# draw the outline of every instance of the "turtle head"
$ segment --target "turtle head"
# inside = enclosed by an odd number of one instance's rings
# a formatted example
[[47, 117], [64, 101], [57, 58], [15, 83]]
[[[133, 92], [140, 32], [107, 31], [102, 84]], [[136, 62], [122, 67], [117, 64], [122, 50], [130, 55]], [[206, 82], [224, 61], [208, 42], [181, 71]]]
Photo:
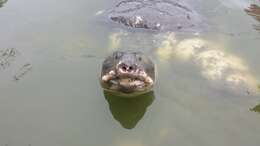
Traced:
[[139, 52], [132, 52], [128, 51], [126, 52], [116, 51], [111, 55], [106, 58], [103, 63], [100, 81], [103, 88], [108, 91], [124, 96], [134, 96], [146, 93], [152, 90], [154, 84], [155, 76], [155, 68], [153, 62], [146, 56], [143, 53]]

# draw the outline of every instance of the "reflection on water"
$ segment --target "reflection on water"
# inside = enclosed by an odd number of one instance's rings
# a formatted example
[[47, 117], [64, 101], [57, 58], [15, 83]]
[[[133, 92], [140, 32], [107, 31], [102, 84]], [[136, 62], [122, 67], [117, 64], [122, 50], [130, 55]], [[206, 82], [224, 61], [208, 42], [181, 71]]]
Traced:
[[258, 105], [251, 109], [251, 111], [259, 112], [260, 114], [260, 104], [258, 104]]
[[[259, 22], [260, 22], [260, 7], [259, 6], [255, 4], [251, 4], [249, 8], [245, 9], [245, 12], [249, 15], [253, 17], [253, 18]], [[256, 25], [253, 25], [253, 26], [256, 30], [260, 32], [260, 24]]]
[[3, 5], [9, 0], [0, 0], [0, 8], [4, 6]]
[[202, 76], [211, 81], [217, 85], [223, 85], [228, 88], [245, 92], [256, 92], [257, 82], [255, 78], [251, 73], [247, 66], [242, 59], [236, 56], [230, 54], [226, 52], [220, 47], [215, 44], [199, 38], [186, 39], [182, 41], [178, 42], [177, 41], [173, 33], [169, 33], [164, 36], [164, 39], [157, 50], [157, 54], [159, 58], [164, 60], [168, 60], [173, 57], [180, 60], [185, 61], [189, 61], [193, 63], [200, 68]]
[[131, 129], [135, 127], [137, 123], [141, 120], [144, 115], [146, 111], [147, 107], [151, 105], [155, 97], [153, 92], [150, 92], [136, 97], [130, 98], [123, 98], [112, 94], [106, 91], [104, 91], [104, 95], [109, 104], [109, 107], [111, 112], [113, 116], [123, 127], [127, 129]]

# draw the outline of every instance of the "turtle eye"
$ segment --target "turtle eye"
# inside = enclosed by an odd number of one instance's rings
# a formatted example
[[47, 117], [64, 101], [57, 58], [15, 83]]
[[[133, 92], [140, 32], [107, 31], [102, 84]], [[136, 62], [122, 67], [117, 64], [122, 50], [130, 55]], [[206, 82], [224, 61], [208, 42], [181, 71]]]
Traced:
[[138, 61], [142, 61], [143, 60], [143, 56], [142, 53], [138, 52], [133, 53], [135, 54], [135, 56]]
[[118, 57], [120, 56], [116, 55], [113, 57], [117, 60], [120, 58]]
[[115, 52], [114, 55], [113, 55], [116, 60], [117, 60], [122, 56], [122, 52]]
[[137, 54], [136, 57], [136, 58], [138, 61], [142, 61], [143, 59], [142, 55]]
[[139, 61], [142, 61], [142, 57], [140, 55], [138, 58]]

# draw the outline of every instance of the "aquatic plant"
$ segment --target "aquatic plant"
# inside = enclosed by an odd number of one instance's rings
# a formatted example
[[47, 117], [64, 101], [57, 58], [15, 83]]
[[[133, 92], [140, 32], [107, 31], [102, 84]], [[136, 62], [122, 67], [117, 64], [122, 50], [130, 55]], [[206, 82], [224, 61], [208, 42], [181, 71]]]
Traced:
[[255, 107], [249, 110], [260, 113], [260, 104], [259, 104], [255, 106]]

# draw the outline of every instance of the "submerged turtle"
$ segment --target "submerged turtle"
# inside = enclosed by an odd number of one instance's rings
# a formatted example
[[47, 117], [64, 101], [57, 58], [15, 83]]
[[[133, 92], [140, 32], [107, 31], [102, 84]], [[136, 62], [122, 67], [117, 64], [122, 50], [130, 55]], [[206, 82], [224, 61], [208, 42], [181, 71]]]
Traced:
[[115, 52], [111, 55], [107, 57], [103, 63], [101, 75], [101, 84], [104, 89], [109, 91], [113, 93], [119, 93], [119, 95], [132, 96], [134, 96], [146, 93], [150, 91], [151, 91], [155, 81], [155, 68], [153, 62], [141, 52], [122, 52], [119, 51]]
[[[114, 22], [121, 24], [128, 27], [137, 28], [160, 31], [167, 30], [186, 30], [197, 27], [201, 21], [199, 15], [185, 4], [176, 0], [124, 0], [118, 2], [115, 6], [108, 14], [108, 18]], [[111, 55], [106, 58], [103, 64], [101, 76], [101, 82], [103, 89], [118, 93], [122, 95], [137, 95], [141, 94], [146, 93], [151, 90], [154, 84], [155, 78], [155, 70], [153, 62], [141, 52], [129, 52], [117, 51]]]
[[[130, 30], [125, 33], [117, 32], [111, 35], [111, 41], [116, 45], [112, 45], [112, 48], [121, 48], [121, 51], [126, 49], [128, 50], [141, 51], [137, 49], [140, 48], [145, 52], [147, 46], [142, 46], [143, 42], [147, 41], [148, 52], [153, 52], [155, 56], [162, 60], [170, 62], [173, 59], [191, 62], [201, 70], [201, 76], [207, 79], [219, 88], [224, 89], [235, 89], [235, 91], [244, 91], [248, 92], [249, 90], [254, 92], [256, 87], [256, 80], [242, 59], [234, 55], [228, 53], [220, 46], [215, 43], [201, 39], [197, 36], [207, 24], [200, 13], [183, 1], [175, 0], [121, 0], [110, 10], [105, 13], [111, 22], [118, 24], [126, 28], [131, 28], [131, 30], [148, 30], [148, 35], [141, 34], [141, 38], [136, 38], [136, 34], [140, 34], [135, 31], [132, 34]], [[106, 59], [103, 65], [102, 78], [101, 76], [102, 86], [106, 89], [125, 94], [134, 93], [140, 93], [150, 90], [154, 82], [154, 78], [150, 73], [154, 74], [154, 71], [146, 71], [144, 68], [148, 65], [154, 69], [154, 68], [151, 62], [142, 64], [142, 69], [151, 80], [140, 80], [144, 76], [139, 76], [139, 81], [133, 80], [136, 76], [135, 72], [128, 72], [127, 75], [128, 79], [118, 74], [117, 65], [127, 60], [131, 62], [129, 67], [133, 64], [140, 63], [133, 53], [125, 52], [117, 52], [110, 56]], [[190, 37], [196, 37], [182, 40], [177, 40], [176, 37], [179, 32], [185, 32]], [[119, 54], [119, 59], [113, 58], [113, 56], [117, 56]], [[128, 43], [122, 43], [122, 39]], [[128, 38], [128, 32], [131, 33]], [[122, 47], [123, 44], [128, 45]], [[190, 0], [184, 0], [187, 2]], [[129, 42], [134, 40], [134, 42]]]
[[109, 12], [108, 17], [113, 21], [124, 25], [129, 27], [138, 28], [142, 28], [152, 30], [184, 30], [184, 31], [196, 28], [202, 25], [202, 20], [199, 14], [182, 1], [174, 0], [122, 0], [116, 4], [114, 8]]

